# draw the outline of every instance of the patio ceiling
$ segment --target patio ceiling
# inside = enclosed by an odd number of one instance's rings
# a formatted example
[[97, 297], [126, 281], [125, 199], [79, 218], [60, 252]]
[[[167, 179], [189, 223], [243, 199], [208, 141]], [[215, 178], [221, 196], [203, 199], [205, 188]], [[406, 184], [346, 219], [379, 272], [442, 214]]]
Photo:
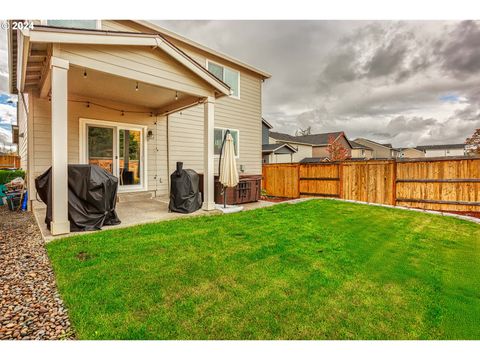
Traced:
[[[137, 82], [134, 80], [105, 73], [86, 68], [82, 68], [75, 66], [71, 66], [68, 75], [68, 87], [69, 93], [81, 96], [88, 98], [101, 99], [129, 104], [144, 106], [155, 110], [162, 109], [171, 104], [183, 104], [186, 100], [198, 101], [199, 99], [180, 92], [140, 82], [138, 82], [138, 90], [136, 90]], [[87, 77], [83, 76], [86, 71]]]

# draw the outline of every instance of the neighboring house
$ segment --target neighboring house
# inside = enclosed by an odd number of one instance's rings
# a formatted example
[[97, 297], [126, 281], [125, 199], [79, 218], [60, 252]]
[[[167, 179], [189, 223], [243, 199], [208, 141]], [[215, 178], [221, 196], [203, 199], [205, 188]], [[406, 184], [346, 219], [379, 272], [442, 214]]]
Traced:
[[348, 152], [348, 157], [351, 156], [352, 147], [344, 132], [337, 132], [316, 134], [297, 136], [288, 135], [288, 134], [274, 132], [270, 131], [271, 142], [282, 143], [287, 143], [298, 148], [297, 155], [297, 160], [294, 162], [299, 162], [305, 158], [329, 158], [328, 150], [327, 152], [329, 139], [333, 138], [335, 142], [341, 143]]
[[425, 157], [425, 152], [416, 148], [410, 147], [412, 148], [404, 148], [400, 149], [400, 152], [399, 157], [402, 158], [420, 158]]
[[288, 144], [274, 143], [275, 142], [270, 143], [270, 131], [273, 127], [268, 121], [262, 118], [262, 163], [266, 164], [273, 163], [289, 163], [294, 162], [294, 156], [297, 152], [296, 148]]
[[352, 159], [371, 159], [373, 156], [373, 149], [367, 146], [361, 144], [351, 140], [349, 141], [352, 147], [351, 156]]
[[361, 145], [369, 147], [372, 151], [372, 158], [377, 159], [387, 159], [398, 158], [400, 154], [400, 150], [393, 148], [391, 144], [384, 144], [373, 141], [368, 139], [362, 138], [358, 138], [354, 140], [354, 142]]
[[465, 156], [465, 144], [442, 144], [440, 145], [427, 145], [417, 146], [416, 149], [424, 152], [426, 157], [436, 157], [459, 156]]
[[52, 165], [53, 175], [53, 219], [50, 232], [55, 235], [69, 232], [67, 201], [67, 163], [98, 164], [119, 178], [119, 192], [150, 192], [155, 196], [167, 196], [169, 192], [169, 176], [175, 169], [176, 161], [183, 161], [185, 167], [204, 174], [204, 210], [214, 210], [214, 175], [218, 168], [218, 155], [225, 130], [230, 129], [234, 139], [238, 168], [246, 175], [261, 175], [261, 147], [262, 127], [261, 116], [262, 82], [271, 75], [148, 22], [124, 20], [106, 21], [84, 20], [80, 21], [44, 20], [35, 22], [34, 29], [8, 30], [9, 52], [10, 92], [18, 94], [19, 153], [21, 157], [21, 167], [26, 170], [30, 199], [36, 199], [34, 179]]

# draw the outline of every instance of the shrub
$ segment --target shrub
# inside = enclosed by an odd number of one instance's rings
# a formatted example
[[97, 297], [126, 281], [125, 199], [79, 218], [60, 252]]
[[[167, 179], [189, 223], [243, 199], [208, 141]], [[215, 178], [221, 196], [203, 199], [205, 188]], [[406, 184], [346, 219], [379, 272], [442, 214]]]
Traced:
[[21, 178], [25, 179], [25, 171], [23, 170], [0, 170], [0, 184], [5, 184], [18, 177], [23, 177]]

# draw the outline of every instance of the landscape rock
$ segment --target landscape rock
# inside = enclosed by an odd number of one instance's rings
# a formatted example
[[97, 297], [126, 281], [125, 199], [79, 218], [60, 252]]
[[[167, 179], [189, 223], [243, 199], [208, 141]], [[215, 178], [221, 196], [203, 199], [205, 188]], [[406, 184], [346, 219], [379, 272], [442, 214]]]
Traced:
[[66, 339], [74, 339], [74, 334], [65, 308], [57, 290], [54, 274], [44, 246], [44, 241], [31, 212], [11, 212], [4, 206], [0, 206], [0, 339], [4, 340], [21, 339], [25, 340]]

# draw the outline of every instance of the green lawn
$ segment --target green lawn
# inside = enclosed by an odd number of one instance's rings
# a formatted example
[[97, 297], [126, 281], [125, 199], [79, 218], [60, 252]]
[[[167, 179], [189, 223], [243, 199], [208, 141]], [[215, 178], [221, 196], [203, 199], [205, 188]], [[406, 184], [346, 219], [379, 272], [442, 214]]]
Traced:
[[296, 204], [287, 204], [225, 216], [202, 216], [66, 238], [52, 242], [47, 247], [56, 274], [60, 292], [70, 312], [71, 319], [79, 339], [433, 339], [480, 339], [480, 225], [452, 218], [394, 209], [325, 200], [315, 200]]

